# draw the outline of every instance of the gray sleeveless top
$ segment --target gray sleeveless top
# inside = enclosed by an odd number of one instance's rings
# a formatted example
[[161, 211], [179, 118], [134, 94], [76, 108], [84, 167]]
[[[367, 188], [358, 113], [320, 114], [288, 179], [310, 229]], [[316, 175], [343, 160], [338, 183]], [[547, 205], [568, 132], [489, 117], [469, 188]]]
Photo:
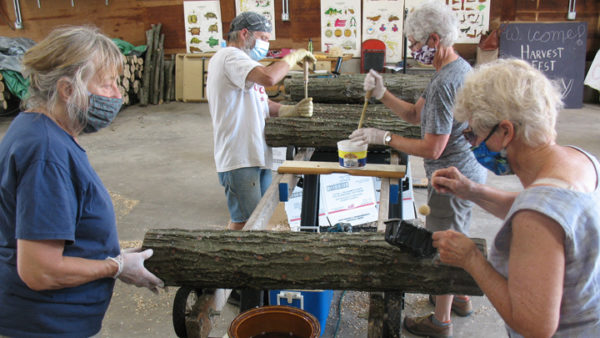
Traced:
[[[538, 186], [527, 188], [518, 195], [509, 211], [502, 227], [494, 239], [489, 258], [491, 265], [507, 279], [510, 244], [512, 233], [512, 218], [516, 212], [527, 209], [536, 211], [554, 220], [563, 228], [565, 235], [565, 267], [564, 286], [560, 311], [559, 327], [554, 337], [600, 337], [600, 184], [598, 184], [593, 192], [587, 193], [570, 190], [566, 187]], [[597, 182], [600, 182], [600, 164], [594, 156], [576, 147], [572, 147], [587, 155], [593, 163], [596, 171]], [[510, 337], [522, 337], [518, 333], [507, 327]], [[556, 183], [542, 179], [533, 183], [547, 182], [556, 185]]]

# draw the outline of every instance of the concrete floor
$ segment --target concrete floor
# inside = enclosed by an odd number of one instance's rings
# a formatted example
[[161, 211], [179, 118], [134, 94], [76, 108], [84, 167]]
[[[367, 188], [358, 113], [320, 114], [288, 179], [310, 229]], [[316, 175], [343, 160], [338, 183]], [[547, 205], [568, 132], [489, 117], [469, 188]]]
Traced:
[[[173, 103], [146, 107], [132, 106], [122, 111], [111, 126], [95, 134], [81, 136], [80, 141], [88, 153], [91, 162], [112, 195], [116, 209], [120, 238], [124, 245], [140, 244], [147, 229], [155, 228], [224, 229], [229, 219], [223, 191], [218, 182], [212, 155], [212, 131], [210, 117], [206, 103]], [[176, 289], [170, 289], [157, 296], [148, 291], [117, 282], [112, 302], [104, 321], [99, 337], [175, 337], [171, 319], [171, 308]], [[566, 110], [561, 113], [558, 124], [558, 143], [581, 146], [600, 158], [600, 105], [586, 104], [583, 109]], [[475, 313], [468, 318], [453, 317], [455, 337], [471, 337], [475, 336], [506, 337], [502, 321], [486, 297], [474, 297]], [[338, 337], [367, 337], [367, 293], [345, 292], [341, 306], [341, 316]], [[481, 237], [491, 241], [501, 222], [475, 207], [471, 233], [472, 237]], [[411, 315], [428, 313], [434, 309], [423, 294], [407, 294], [405, 314]], [[236, 310], [228, 304], [220, 318], [216, 319], [212, 337], [223, 337]], [[522, 187], [515, 177], [496, 177], [490, 175], [487, 183], [517, 192]], [[335, 293], [324, 337], [333, 337], [338, 314], [340, 291]], [[418, 182], [424, 175], [421, 159], [410, 158], [414, 182]], [[417, 206], [425, 203], [426, 189], [415, 189], [415, 200]], [[4, 134], [12, 118], [1, 118], [0, 123], [0, 137]]]

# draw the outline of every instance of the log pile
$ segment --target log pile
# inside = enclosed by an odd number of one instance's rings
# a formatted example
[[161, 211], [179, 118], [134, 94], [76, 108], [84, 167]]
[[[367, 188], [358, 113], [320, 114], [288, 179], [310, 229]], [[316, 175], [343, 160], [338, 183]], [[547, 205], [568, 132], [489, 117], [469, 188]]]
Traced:
[[144, 69], [144, 59], [135, 55], [129, 55], [124, 57], [123, 71], [117, 82], [123, 99], [123, 105], [132, 105], [138, 103], [140, 100], [140, 92]]
[[[318, 233], [296, 232], [192, 230], [174, 229], [152, 229], [145, 234], [143, 247], [154, 249], [154, 255], [144, 263], [146, 267], [164, 281], [166, 286], [187, 286], [197, 289], [216, 288], [289, 289], [322, 289], [376, 291], [396, 291], [439, 294], [454, 293], [458, 294], [483, 295], [481, 291], [470, 275], [462, 269], [434, 262], [431, 258], [416, 258], [409, 252], [386, 243], [383, 233]], [[473, 239], [484, 254], [486, 245], [484, 239]]]
[[4, 79], [1, 73], [0, 74], [0, 116], [4, 115], [7, 113], [8, 107], [8, 101], [11, 97], [12, 95], [5, 84]]
[[[339, 140], [347, 139], [350, 133], [357, 128], [362, 109], [362, 105], [342, 104], [314, 104], [314, 112], [312, 118], [298, 117], [272, 118], [266, 119], [265, 134], [266, 143], [273, 147], [293, 146], [300, 147], [329, 147], [336, 148]], [[395, 134], [413, 138], [420, 138], [420, 126], [407, 123], [398, 117], [382, 104], [368, 105], [363, 124], [365, 128], [372, 127], [390, 131]], [[370, 149], [375, 149], [376, 145], [369, 145]]]
[[140, 105], [144, 106], [150, 104], [161, 104], [175, 99], [174, 67], [175, 65], [174, 56], [169, 60], [165, 60], [164, 49], [164, 43], [165, 35], [161, 32], [162, 24], [151, 25], [151, 29], [146, 31], [147, 50], [145, 54], [144, 63], [145, 67], [143, 72], [142, 85], [140, 89]]

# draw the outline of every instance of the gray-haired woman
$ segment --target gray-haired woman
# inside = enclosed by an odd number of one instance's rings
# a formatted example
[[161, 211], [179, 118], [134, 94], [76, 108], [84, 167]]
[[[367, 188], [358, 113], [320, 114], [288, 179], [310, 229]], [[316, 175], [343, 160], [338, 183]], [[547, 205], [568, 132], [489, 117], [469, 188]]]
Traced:
[[107, 126], [119, 112], [123, 100], [115, 82], [123, 64], [121, 52], [111, 40], [92, 27], [64, 27], [51, 32], [47, 38], [27, 51], [23, 60], [24, 75], [30, 79], [29, 97], [24, 102], [25, 110], [14, 119], [0, 144], [0, 281], [0, 335], [36, 337], [87, 337], [98, 333], [111, 298], [115, 279], [157, 291], [163, 282], [144, 268], [143, 262], [153, 254], [151, 250], [120, 251], [115, 216], [110, 196], [90, 164], [85, 151], [76, 140], [81, 132], [93, 132]]
[[[470, 145], [462, 136], [462, 131], [467, 127], [466, 123], [456, 121], [453, 115], [454, 98], [471, 66], [457, 54], [453, 47], [458, 35], [458, 21], [451, 9], [438, 1], [425, 3], [408, 15], [405, 25], [405, 32], [415, 59], [422, 64], [433, 64], [436, 71], [424, 93], [414, 104], [401, 100], [385, 89], [383, 77], [372, 70], [365, 76], [364, 87], [366, 91], [372, 90], [372, 95], [388, 107], [404, 120], [421, 126], [421, 139], [416, 139], [403, 137], [386, 131], [373, 128], [362, 128], [354, 131], [349, 138], [372, 144], [388, 145], [399, 151], [416, 156], [423, 157], [426, 174], [429, 179], [435, 170], [452, 166], [457, 167], [464, 175], [477, 182], [484, 183], [487, 175], [485, 168], [479, 165], [470, 150]], [[404, 327], [413, 334], [439, 337], [452, 336], [451, 310], [461, 316], [468, 316], [473, 312], [470, 298], [460, 295], [456, 296], [448, 295], [432, 296], [428, 299], [436, 305], [434, 314], [415, 318], [409, 317], [405, 318]], [[432, 211], [426, 218], [425, 227], [434, 231], [451, 229], [468, 234], [473, 203], [451, 195], [438, 193], [429, 185], [428, 190], [428, 204]]]
[[436, 171], [433, 176], [433, 186], [440, 192], [449, 193], [474, 202], [504, 222], [493, 242], [488, 262], [469, 239], [462, 234], [451, 231], [433, 233], [434, 246], [438, 248], [442, 262], [461, 267], [471, 274], [506, 323], [511, 337], [600, 337], [600, 174], [600, 164], [594, 156], [574, 146], [562, 146], [555, 143], [555, 126], [557, 114], [562, 105], [560, 92], [542, 73], [524, 61], [511, 59], [483, 65], [467, 78], [457, 97], [455, 113], [457, 119], [468, 122], [472, 129], [465, 134], [475, 147], [474, 151], [480, 162], [498, 174], [515, 173], [525, 189], [520, 192], [507, 192], [470, 181], [454, 167]]

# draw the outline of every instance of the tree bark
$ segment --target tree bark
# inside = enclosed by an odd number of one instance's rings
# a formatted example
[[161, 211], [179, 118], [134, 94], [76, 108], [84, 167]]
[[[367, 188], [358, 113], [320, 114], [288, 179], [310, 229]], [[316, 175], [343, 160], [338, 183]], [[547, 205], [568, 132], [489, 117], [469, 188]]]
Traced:
[[[460, 268], [434, 263], [431, 258], [420, 259], [405, 251], [386, 242], [383, 233], [320, 233], [252, 231], [210, 231], [171, 229], [148, 230], [142, 247], [154, 249], [154, 255], [145, 262], [145, 266], [170, 286], [187, 286], [199, 289], [205, 288], [298, 289], [323, 289], [375, 291], [397, 291], [438, 294], [452, 293], [457, 294], [482, 295], [481, 291], [470, 275]], [[485, 240], [476, 239], [485, 249]]]
[[[364, 83], [365, 74], [343, 74], [337, 77], [320, 78], [318, 77], [310, 77], [308, 85], [308, 96], [313, 98], [313, 102], [318, 103], [363, 103], [365, 95], [363, 83]], [[386, 88], [394, 95], [408, 102], [415, 103], [423, 92], [431, 79], [431, 74], [418, 75], [412, 74], [382, 74]], [[303, 77], [295, 75], [285, 80], [284, 83], [286, 93], [290, 94], [292, 100], [299, 101], [304, 98], [304, 84]], [[371, 98], [370, 102], [378, 102], [375, 98]]]
[[[265, 133], [266, 143], [273, 147], [291, 146], [304, 147], [337, 147], [337, 142], [346, 139], [358, 126], [363, 105], [335, 104], [315, 104], [312, 118], [300, 117], [270, 118], [266, 119]], [[389, 131], [395, 134], [411, 138], [420, 138], [420, 126], [407, 123], [399, 118], [381, 103], [373, 105], [368, 105], [363, 125], [364, 129], [371, 127]], [[371, 145], [371, 149], [384, 147]]]

